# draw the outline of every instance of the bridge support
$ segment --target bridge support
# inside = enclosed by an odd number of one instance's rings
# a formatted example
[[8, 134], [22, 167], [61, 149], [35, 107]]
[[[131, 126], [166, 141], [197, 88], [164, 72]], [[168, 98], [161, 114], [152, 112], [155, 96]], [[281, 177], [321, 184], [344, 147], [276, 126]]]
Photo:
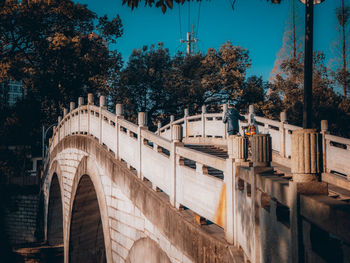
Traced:
[[271, 148], [271, 138], [269, 134], [256, 134], [251, 137], [252, 162], [254, 167], [269, 167], [272, 159]]
[[293, 229], [291, 243], [292, 241], [293, 255], [293, 262], [300, 262], [304, 257], [303, 250], [299, 250], [303, 243], [301, 239], [303, 231], [302, 226], [302, 220], [300, 216], [300, 195], [328, 195], [328, 189], [327, 184], [319, 181], [319, 174], [320, 170], [319, 165], [320, 158], [319, 145], [319, 135], [317, 131], [313, 129], [294, 130], [291, 138], [292, 154], [292, 164], [291, 171], [293, 175], [293, 179], [290, 183], [292, 195], [291, 218], [291, 229]]

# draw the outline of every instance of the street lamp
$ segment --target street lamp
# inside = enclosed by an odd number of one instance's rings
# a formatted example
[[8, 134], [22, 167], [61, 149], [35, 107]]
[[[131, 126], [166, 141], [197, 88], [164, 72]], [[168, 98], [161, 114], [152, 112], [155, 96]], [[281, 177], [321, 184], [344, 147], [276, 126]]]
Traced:
[[325, 0], [299, 0], [306, 6], [305, 13], [305, 40], [304, 63], [304, 93], [303, 116], [303, 128], [305, 129], [312, 128], [312, 92], [313, 58], [313, 6], [320, 3]]
[[51, 128], [56, 125], [58, 124], [56, 123], [55, 123], [51, 125], [45, 130], [45, 128], [43, 124], [42, 127], [42, 162], [44, 161], [45, 155], [45, 140], [47, 133], [49, 130]]

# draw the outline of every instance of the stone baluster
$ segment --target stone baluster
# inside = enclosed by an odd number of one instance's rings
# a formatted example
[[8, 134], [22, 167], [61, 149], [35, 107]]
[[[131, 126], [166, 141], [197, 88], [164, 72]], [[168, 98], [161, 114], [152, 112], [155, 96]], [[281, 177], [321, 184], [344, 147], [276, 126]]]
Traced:
[[123, 109], [123, 105], [121, 104], [116, 104], [115, 112], [116, 112], [115, 126], [116, 130], [116, 147], [115, 158], [118, 160], [120, 160], [120, 128], [120, 123], [119, 119], [123, 119], [124, 118], [123, 115], [124, 113]]
[[60, 124], [62, 120], [62, 117], [60, 116], [58, 116], [58, 122], [57, 126], [58, 130], [58, 141], [60, 141], [61, 137], [60, 129], [61, 131], [60, 127]]
[[157, 134], [160, 135], [161, 133], [160, 128], [161, 130], [161, 123], [159, 120], [157, 123]]
[[254, 167], [269, 167], [272, 159], [271, 146], [271, 138], [269, 134], [256, 134], [251, 137], [252, 162]]
[[100, 108], [102, 109], [106, 109], [106, 100], [105, 96], [101, 95], [103, 96], [100, 96]]
[[327, 171], [327, 142], [325, 136], [329, 133], [328, 128], [328, 121], [326, 120], [321, 120], [321, 126], [322, 144], [322, 170], [325, 174]]
[[[79, 108], [78, 113], [78, 134], [82, 133], [81, 128], [81, 111]], [[78, 108], [82, 107], [84, 103], [84, 99], [83, 97], [79, 97], [78, 100]]]
[[[70, 114], [69, 128], [70, 134], [71, 134], [75, 133], [73, 131], [72, 125], [73, 119], [73, 115], [74, 114]], [[75, 108], [75, 103], [71, 101], [70, 104], [70, 110], [69, 108], [70, 113], [72, 113], [72, 112]]]
[[72, 100], [70, 103], [70, 112], [72, 112], [75, 108], [75, 104]]
[[91, 113], [90, 106], [94, 105], [94, 98], [92, 93], [89, 93], [88, 96], [88, 104], [87, 102], [88, 108], [87, 106], [88, 110], [88, 134], [91, 135]]
[[63, 137], [67, 136], [67, 126], [66, 115], [68, 114], [68, 110], [67, 108], [63, 108], [63, 120], [64, 120], [63, 124], [64, 130], [63, 128], [64, 134], [63, 132]]
[[144, 127], [147, 126], [147, 114], [144, 112], [139, 112], [138, 115], [138, 124], [140, 127]]
[[142, 165], [142, 149], [143, 141], [142, 134], [141, 134], [143, 129], [147, 129], [147, 116], [146, 112], [139, 112], [138, 115], [138, 132], [137, 136], [138, 142], [138, 162], [137, 173], [139, 178], [143, 180]]
[[285, 158], [286, 156], [286, 134], [285, 125], [287, 122], [287, 113], [285, 112], [281, 112], [280, 115], [280, 125], [279, 129], [280, 133], [280, 155]]
[[178, 156], [176, 154], [176, 147], [185, 145], [182, 142], [183, 135], [182, 133], [182, 129], [181, 125], [173, 125], [172, 140], [170, 152], [171, 168], [171, 172], [170, 191], [171, 189], [170, 196], [170, 201], [173, 206], [179, 208], [180, 206], [176, 201], [176, 184], [177, 178], [176, 171], [176, 167], [178, 160], [177, 161]]
[[88, 93], [88, 105], [94, 105], [94, 97], [92, 93]]
[[79, 97], [78, 100], [78, 107], [79, 107], [83, 106], [84, 102], [84, 98], [83, 97]]
[[101, 95], [99, 100], [100, 104], [98, 105], [100, 106], [99, 109], [99, 141], [102, 145], [103, 142], [103, 131], [104, 123], [103, 110], [106, 109], [106, 101], [105, 96], [103, 96]]
[[183, 135], [184, 137], [188, 137], [189, 136], [188, 133], [188, 119], [187, 119], [189, 116], [189, 110], [190, 109], [186, 108], [184, 110], [184, 126]]
[[308, 182], [317, 181], [317, 176], [319, 172], [319, 149], [318, 138], [319, 134], [313, 129], [302, 129], [293, 131], [292, 138], [292, 157], [291, 155], [292, 164], [291, 171], [293, 175], [293, 182]]
[[205, 130], [206, 120], [205, 116], [206, 112], [206, 105], [203, 105], [202, 108], [201, 118], [202, 124], [202, 130], [201, 128], [202, 132], [201, 135], [203, 139], [206, 135]]
[[123, 105], [121, 104], [116, 104], [116, 116], [119, 117], [123, 117], [124, 113]]
[[172, 140], [175, 142], [181, 142], [182, 140], [182, 129], [181, 125], [173, 125], [173, 132], [172, 136], [173, 134]]
[[173, 135], [172, 136], [173, 132], [173, 123], [175, 119], [174, 115], [171, 115], [170, 118], [170, 139], [172, 139]]

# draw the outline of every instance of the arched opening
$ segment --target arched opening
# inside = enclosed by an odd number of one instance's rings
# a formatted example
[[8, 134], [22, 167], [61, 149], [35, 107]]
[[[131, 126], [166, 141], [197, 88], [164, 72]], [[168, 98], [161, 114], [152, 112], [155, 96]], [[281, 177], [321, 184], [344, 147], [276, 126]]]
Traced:
[[126, 263], [142, 263], [146, 262], [151, 263], [172, 263], [167, 255], [160, 247], [156, 242], [147, 237], [148, 238], [142, 238], [135, 242], [130, 250], [127, 258], [126, 259]]
[[80, 262], [89, 263], [96, 262], [106, 262], [106, 255], [102, 223], [97, 197], [93, 184], [89, 176], [85, 175], [81, 177], [81, 178], [77, 188], [72, 210], [69, 247], [69, 263]]
[[47, 228], [47, 240], [49, 245], [54, 246], [59, 245], [63, 245], [63, 215], [61, 195], [60, 187], [57, 175], [58, 174], [54, 174], [51, 183], [50, 191], [49, 196], [48, 213]]

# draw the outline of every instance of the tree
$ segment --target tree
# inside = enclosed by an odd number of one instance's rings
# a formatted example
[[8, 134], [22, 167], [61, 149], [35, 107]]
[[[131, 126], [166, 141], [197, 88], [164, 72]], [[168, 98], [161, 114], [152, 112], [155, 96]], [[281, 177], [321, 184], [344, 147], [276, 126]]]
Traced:
[[[155, 2], [155, 6], [159, 8], [159, 6], [164, 14], [168, 8], [172, 9], [173, 8], [173, 4], [174, 2], [180, 4], [182, 4], [188, 1], [193, 1], [191, 0], [149, 0], [145, 0], [145, 6], [148, 5], [151, 7]], [[133, 9], [138, 7], [138, 4], [143, 1], [141, 0], [123, 0], [123, 5], [126, 4]], [[280, 0], [266, 0], [267, 2], [272, 1], [270, 2], [278, 4], [282, 1]], [[197, 0], [199, 2], [203, 0]]]
[[263, 81], [262, 77], [252, 76], [245, 81], [243, 85], [242, 94], [238, 99], [237, 105], [236, 105], [238, 109], [243, 110], [241, 109], [247, 110], [248, 106], [251, 104], [258, 106], [255, 108], [260, 108], [261, 106], [260, 105], [264, 103], [265, 96], [265, 92], [269, 87], [269, 83]]
[[270, 80], [273, 82], [275, 79], [276, 74], [281, 73], [280, 66], [283, 61], [290, 58], [294, 60], [300, 60], [300, 55], [302, 51], [302, 44], [301, 29], [301, 22], [297, 13], [297, 8], [295, 4], [296, 0], [291, 0], [291, 9], [290, 16], [287, 21], [285, 31], [283, 37], [283, 43], [282, 47], [276, 56], [275, 63], [270, 75]]
[[150, 49], [147, 47], [133, 51], [126, 68], [121, 71], [120, 86], [114, 93], [118, 101], [124, 103], [126, 107], [126, 113], [135, 120], [137, 111], [147, 111], [151, 121], [155, 122], [156, 118], [162, 120], [171, 114], [178, 115], [183, 114], [183, 108], [191, 108], [191, 112], [198, 112], [202, 105], [209, 104], [216, 106], [229, 100], [234, 101], [238, 99], [241, 94], [247, 68], [251, 65], [247, 50], [234, 46], [229, 42], [222, 44], [219, 50], [209, 49], [206, 55], [198, 54], [191, 56], [178, 53], [171, 59], [168, 50], [159, 45], [157, 50], [153, 45]]
[[[120, 56], [117, 52], [108, 50], [108, 43], [113, 43], [122, 33], [122, 26], [119, 16], [109, 21], [106, 16], [99, 17], [84, 5], [77, 4], [69, 0], [33, 1], [13, 1], [0, 1], [0, 82], [11, 79], [22, 81], [26, 90], [27, 96], [32, 98], [41, 105], [40, 113], [42, 117], [42, 123], [50, 124], [55, 121], [62, 107], [87, 91], [98, 91], [105, 94], [117, 80], [121, 61]], [[95, 20], [99, 21], [95, 27]]]
[[154, 45], [149, 48], [145, 46], [141, 49], [134, 49], [125, 68], [121, 71], [120, 86], [116, 92], [116, 101], [125, 104], [126, 112], [135, 119], [138, 111], [147, 111], [150, 116], [160, 112], [158, 111], [164, 108], [167, 101], [167, 94], [164, 85], [165, 75], [170, 68], [171, 65], [169, 51], [163, 47], [161, 42], [156, 49]]
[[333, 75], [336, 81], [342, 88], [344, 97], [347, 97], [348, 92], [350, 92], [350, 73], [348, 68], [349, 52], [349, 43], [348, 30], [350, 14], [350, 7], [344, 4], [344, 0], [342, 0], [342, 4], [340, 8], [336, 8], [335, 12], [337, 20], [338, 26], [337, 30], [339, 31], [339, 40], [335, 44], [336, 52], [336, 57], [335, 61], [336, 67], [335, 72], [334, 70]]

